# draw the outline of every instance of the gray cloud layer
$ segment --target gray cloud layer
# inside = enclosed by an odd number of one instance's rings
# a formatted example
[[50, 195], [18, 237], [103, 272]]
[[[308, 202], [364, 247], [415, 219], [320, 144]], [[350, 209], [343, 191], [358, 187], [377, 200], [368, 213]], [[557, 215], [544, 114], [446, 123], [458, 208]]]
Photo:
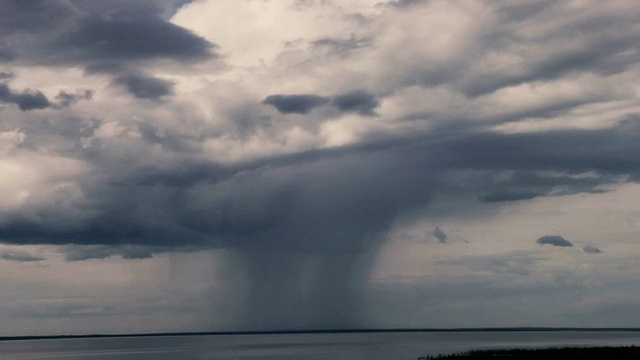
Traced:
[[545, 235], [547, 236], [540, 237], [536, 242], [539, 244], [544, 245], [546, 244], [559, 247], [573, 247], [573, 244], [568, 240], [561, 236], [555, 235]]
[[158, 100], [162, 98], [173, 94], [173, 83], [170, 81], [154, 77], [141, 74], [130, 74], [128, 75], [123, 75], [115, 78], [113, 82], [125, 88], [126, 90], [137, 98], [141, 99]]
[[439, 241], [441, 243], [447, 243], [448, 241], [448, 235], [442, 230], [438, 227], [436, 227], [433, 231], [433, 237]]
[[17, 105], [20, 109], [24, 111], [38, 109], [43, 109], [49, 107], [51, 104], [45, 95], [41, 91], [27, 90], [20, 92], [13, 92], [6, 84], [0, 84], [0, 101], [7, 103], [12, 103]]
[[587, 245], [583, 247], [583, 251], [590, 254], [598, 254], [603, 252], [597, 247], [589, 245]]
[[314, 108], [327, 104], [330, 101], [329, 98], [315, 95], [270, 95], [262, 102], [265, 104], [274, 106], [279, 112], [286, 114], [291, 113], [306, 114]]
[[132, 12], [128, 11], [116, 12], [107, 16], [101, 15], [92, 15], [82, 19], [68, 32], [61, 35], [53, 44], [56, 50], [71, 52], [76, 59], [84, 61], [116, 61], [121, 60], [126, 61], [147, 60], [157, 58], [168, 58], [180, 61], [190, 61], [206, 59], [212, 56], [212, 44], [184, 29], [165, 21], [152, 12], [151, 15], [144, 9]]
[[[43, 2], [37, 1], [27, 6], [11, 0], [3, 0], [0, 5], [4, 8], [0, 41], [0, 60], [15, 64], [33, 66], [81, 66], [86, 68], [88, 73], [96, 73], [95, 69], [112, 70], [100, 72], [105, 74], [114, 73], [113, 83], [123, 85], [135, 98], [156, 100], [172, 93], [172, 84], [151, 75], [141, 75], [140, 71], [143, 65], [158, 60], [170, 60], [180, 63], [189, 64], [215, 58], [216, 45], [162, 18], [174, 6], [173, 1], [148, 1], [130, 2], [108, 1], [101, 5], [96, 2], [55, 0]], [[45, 98], [36, 92], [32, 94], [15, 95], [12, 102], [16, 103], [24, 110], [47, 108]]]
[[18, 251], [2, 250], [4, 251], [0, 251], [0, 259], [9, 261], [22, 262], [37, 262], [47, 260], [45, 257], [38, 256], [30, 254], [26, 252]]
[[379, 106], [379, 101], [371, 94], [365, 91], [358, 90], [347, 93], [328, 97], [308, 94], [288, 95], [277, 94], [268, 96], [263, 102], [263, 104], [274, 106], [280, 113], [286, 114], [290, 113], [307, 114], [313, 109], [324, 105], [329, 104], [343, 112], [355, 112], [367, 116], [375, 116], [374, 109]]
[[[432, 53], [408, 52], [425, 41], [410, 43], [411, 27], [384, 34], [384, 23], [407, 15], [407, 26], [416, 23], [409, 15], [428, 2], [400, 0], [375, 9], [392, 13], [373, 28], [368, 14], [351, 14], [363, 28], [363, 35], [310, 37], [309, 57], [302, 60], [284, 51], [270, 65], [279, 74], [329, 73], [343, 65], [344, 74], [318, 82], [318, 89], [264, 86], [278, 77], [256, 80], [255, 88], [221, 75], [211, 86], [181, 97], [175, 82], [166, 80], [153, 70], [181, 68], [219, 58], [226, 50], [186, 29], [165, 20], [169, 2], [119, 2], [37, 1], [30, 6], [14, 1], [2, 1], [7, 11], [0, 15], [0, 59], [15, 67], [83, 68], [88, 79], [103, 76], [135, 98], [156, 102], [139, 102], [140, 108], [116, 109], [107, 117], [104, 102], [92, 112], [30, 119], [7, 117], [0, 125], [8, 161], [24, 161], [25, 173], [43, 171], [29, 178], [34, 185], [0, 214], [0, 240], [5, 243], [62, 245], [69, 262], [110, 257], [143, 258], [159, 252], [220, 248], [229, 249], [246, 268], [250, 297], [246, 322], [255, 328], [284, 323], [294, 326], [346, 326], [357, 321], [358, 288], [366, 279], [370, 258], [398, 217], [424, 212], [435, 198], [452, 194], [464, 200], [451, 206], [453, 213], [470, 204], [489, 207], [537, 198], [606, 192], [609, 185], [640, 180], [640, 123], [632, 88], [607, 85], [634, 79], [639, 57], [637, 17], [608, 7], [594, 13], [566, 10], [561, 3], [487, 2], [482, 9], [492, 16], [450, 53], [438, 47]], [[40, 91], [18, 91], [0, 83], [0, 100], [23, 111], [66, 106], [93, 96], [93, 91], [60, 92], [55, 105]], [[507, 260], [491, 259], [493, 268], [527, 275], [529, 261], [524, 257], [521, 268], [513, 268]], [[339, 63], [371, 50], [363, 75], [351, 64]], [[549, 235], [536, 240], [541, 245], [573, 246], [565, 237]], [[592, 118], [579, 118], [585, 112], [600, 120], [605, 112], [610, 118], [594, 127]], [[306, 115], [304, 124], [294, 123], [281, 114]], [[446, 243], [448, 235], [437, 227], [431, 236]], [[249, 70], [236, 78], [249, 78], [262, 68]], [[14, 73], [8, 68], [0, 77], [10, 81]], [[578, 91], [593, 83], [594, 93]], [[560, 31], [544, 22], [565, 24]], [[573, 96], [559, 97], [555, 91], [566, 91]]]
[[[205, 246], [241, 246], [257, 233], [276, 242], [260, 241], [256, 245], [269, 247], [288, 240], [279, 238], [286, 232], [292, 243], [286, 246], [333, 247], [331, 238], [342, 246], [349, 246], [334, 235], [327, 236], [326, 232], [346, 235], [351, 232], [371, 235], [384, 230], [397, 214], [427, 203], [434, 191], [470, 191], [478, 196], [495, 187], [506, 189], [523, 187], [520, 172], [562, 171], [568, 175], [527, 178], [549, 193], [561, 188], [560, 194], [596, 191], [595, 187], [615, 180], [615, 176], [626, 175], [637, 178], [640, 167], [639, 159], [634, 156], [640, 149], [634, 140], [635, 126], [624, 124], [619, 128], [594, 131], [563, 131], [540, 134], [505, 135], [482, 133], [436, 141], [423, 137], [408, 139], [376, 141], [361, 145], [330, 150], [314, 151], [231, 166], [223, 166], [192, 162], [166, 163], [165, 169], [140, 167], [136, 164], [146, 156], [144, 152], [131, 153], [128, 163], [112, 164], [108, 153], [99, 153], [78, 146], [79, 155], [103, 167], [110, 176], [97, 182], [94, 178], [79, 179], [85, 193], [92, 196], [79, 205], [88, 210], [89, 217], [78, 218], [57, 209], [67, 226], [40, 220], [35, 221], [19, 216], [9, 217], [0, 230], [5, 241], [19, 243], [79, 243], [92, 244], [121, 243], [177, 245], [173, 239], [182, 238], [180, 244], [197, 244]], [[130, 145], [144, 149], [160, 139], [136, 138]], [[588, 172], [600, 174], [585, 181], [568, 176]], [[505, 171], [515, 172], [515, 177], [497, 176]], [[42, 215], [54, 210], [43, 208], [35, 210]], [[586, 142], [590, 144], [590, 154], [581, 145]], [[64, 136], [80, 136], [76, 131]]]

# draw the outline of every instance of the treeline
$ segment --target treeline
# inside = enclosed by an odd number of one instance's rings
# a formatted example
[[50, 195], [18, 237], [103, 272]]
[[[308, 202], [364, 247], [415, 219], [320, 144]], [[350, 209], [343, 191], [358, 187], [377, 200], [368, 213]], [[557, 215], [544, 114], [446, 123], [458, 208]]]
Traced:
[[500, 359], [511, 360], [586, 360], [590, 359], [607, 360], [636, 360], [640, 359], [640, 347], [630, 346], [626, 347], [587, 347], [565, 348], [531, 349], [480, 350], [476, 350], [457, 354], [419, 357], [418, 360], [494, 360]]

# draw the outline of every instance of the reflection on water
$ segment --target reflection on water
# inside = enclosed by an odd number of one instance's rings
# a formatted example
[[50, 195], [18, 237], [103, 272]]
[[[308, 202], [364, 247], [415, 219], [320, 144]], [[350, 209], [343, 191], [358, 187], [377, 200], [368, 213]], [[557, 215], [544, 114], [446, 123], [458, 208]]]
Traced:
[[121, 360], [140, 359], [256, 359], [326, 359], [347, 360], [416, 359], [420, 356], [459, 352], [474, 349], [527, 347], [640, 345], [640, 332], [455, 332], [311, 334], [243, 335], [213, 335], [115, 338], [71, 339], [8, 341], [0, 342], [0, 358], [21, 360], [42, 359], [117, 359]]

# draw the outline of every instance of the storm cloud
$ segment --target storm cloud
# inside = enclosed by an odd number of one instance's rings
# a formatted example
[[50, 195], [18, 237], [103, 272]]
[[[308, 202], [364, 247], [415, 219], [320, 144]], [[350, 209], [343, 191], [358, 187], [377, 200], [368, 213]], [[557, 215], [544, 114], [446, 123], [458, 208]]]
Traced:
[[93, 60], [105, 61], [106, 59], [132, 61], [159, 58], [168, 58], [180, 61], [196, 61], [212, 57], [214, 45], [197, 36], [185, 29], [172, 24], [162, 19], [152, 12], [148, 13], [142, 9], [134, 12], [117, 12], [108, 16], [92, 15], [82, 19], [68, 32], [64, 34], [52, 44], [56, 49], [71, 51], [77, 59], [86, 61]]
[[[587, 200], [628, 209], [607, 199], [640, 181], [640, 123], [638, 93], [638, 7], [629, 2], [567, 5], [563, 3], [475, 2], [463, 4], [434, 1], [396, 1], [374, 6], [365, 2], [297, 2], [277, 7], [274, 2], [197, 1], [86, 2], [72, 1], [2, 2], [12, 15], [0, 15], [0, 38], [2, 122], [0, 126], [0, 183], [0, 242], [7, 244], [52, 246], [68, 266], [142, 259], [151, 262], [167, 254], [219, 251], [229, 264], [227, 290], [244, 306], [237, 325], [247, 329], [355, 327], [367, 325], [365, 294], [392, 231], [430, 237], [440, 243], [473, 237], [487, 257], [464, 264], [471, 256], [444, 264], [466, 270], [535, 277], [538, 262], [553, 261], [564, 252], [551, 251], [548, 259], [526, 252], [537, 235], [514, 230], [497, 246], [497, 232], [484, 236], [482, 226], [508, 228], [555, 229], [556, 224], [539, 224], [522, 212], [548, 214], [558, 204]], [[392, 282], [406, 275], [426, 277], [429, 256], [452, 257], [453, 246], [412, 243], [400, 244], [413, 249], [423, 262], [411, 269], [401, 261], [380, 277]], [[557, 211], [567, 222], [557, 231], [583, 239], [574, 211]], [[570, 248], [574, 244], [558, 234], [539, 237], [536, 244]], [[584, 246], [585, 253], [597, 253], [599, 248]]]
[[143, 259], [152, 257], [153, 253], [146, 247], [127, 245], [117, 247], [102, 245], [81, 246], [73, 245], [66, 245], [61, 249], [65, 256], [65, 260], [70, 261], [80, 261], [92, 259], [103, 259], [115, 256], [120, 256], [125, 259]]
[[331, 96], [323, 96], [306, 94], [294, 95], [282, 95], [280, 94], [268, 96], [263, 102], [263, 104], [274, 106], [280, 113], [286, 114], [290, 113], [305, 114], [309, 113], [313, 109], [328, 104], [336, 108], [342, 112], [356, 112], [365, 116], [372, 116], [376, 115], [373, 110], [379, 105], [379, 101], [370, 93], [361, 90], [357, 90], [343, 94]]
[[74, 93], [70, 93], [65, 91], [61, 91], [55, 98], [58, 102], [59, 106], [65, 107], [70, 105], [80, 100], [90, 100], [94, 94], [94, 90], [79, 90]]
[[561, 236], [557, 235], [545, 235], [547, 236], [540, 237], [536, 242], [541, 245], [546, 245], [546, 244], [558, 247], [573, 247], [573, 244], [568, 240]]
[[263, 102], [263, 104], [272, 105], [281, 113], [287, 114], [289, 113], [306, 114], [314, 108], [321, 106], [330, 102], [329, 98], [315, 95], [269, 95]]
[[142, 74], [130, 74], [117, 77], [113, 80], [114, 84], [121, 86], [128, 92], [139, 99], [158, 100], [162, 98], [173, 94], [173, 82], [155, 77]]
[[21, 92], [14, 92], [5, 84], [0, 84], [0, 101], [17, 105], [20, 110], [24, 111], [48, 108], [51, 104], [47, 98], [42, 92], [35, 90], [25, 90]]
[[332, 100], [331, 104], [342, 111], [356, 112], [362, 115], [369, 116], [374, 116], [375, 112], [373, 111], [379, 104], [378, 100], [371, 94], [365, 91], [358, 90], [355, 91], [335, 96]]
[[433, 237], [439, 241], [441, 243], [447, 243], [448, 241], [448, 236], [443, 230], [438, 227], [436, 227], [433, 231], [432, 233]]
[[9, 261], [22, 262], [38, 262], [48, 260], [44, 257], [38, 256], [30, 254], [26, 252], [18, 251], [6, 250], [2, 250], [0, 253], [0, 259]]

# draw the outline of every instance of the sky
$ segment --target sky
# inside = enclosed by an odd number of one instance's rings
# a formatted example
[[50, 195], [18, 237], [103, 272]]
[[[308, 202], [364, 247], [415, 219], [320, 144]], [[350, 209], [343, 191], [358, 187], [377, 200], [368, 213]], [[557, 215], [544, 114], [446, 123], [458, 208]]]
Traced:
[[32, 0], [0, 0], [0, 335], [360, 328], [563, 326], [570, 327], [640, 327], [640, 99], [640, 6], [636, 1], [528, 0], [475, 1], [403, 0]]

